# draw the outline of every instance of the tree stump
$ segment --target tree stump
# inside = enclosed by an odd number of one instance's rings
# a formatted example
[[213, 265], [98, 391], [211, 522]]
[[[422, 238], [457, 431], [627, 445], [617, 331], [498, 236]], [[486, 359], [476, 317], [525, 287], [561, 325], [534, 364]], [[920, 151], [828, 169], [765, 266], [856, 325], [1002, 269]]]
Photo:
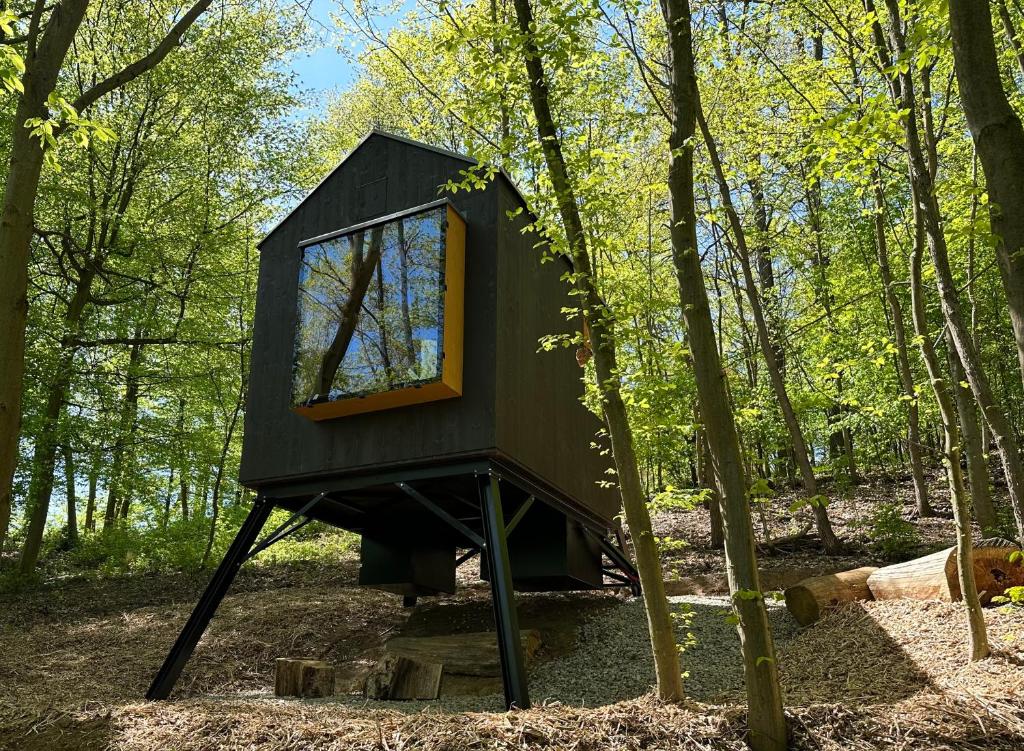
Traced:
[[334, 695], [335, 689], [335, 668], [327, 662], [309, 659], [279, 658], [275, 662], [275, 695], [282, 697], [320, 698]]
[[[952, 547], [914, 560], [881, 568], [869, 577], [867, 583], [875, 599], [881, 600], [905, 598], [922, 600], [935, 599], [949, 602], [962, 600], [958, 576], [956, 547]], [[1020, 548], [1008, 541], [997, 539], [980, 540], [973, 550], [973, 569], [980, 600], [987, 605], [993, 596], [1001, 595], [1009, 586], [1024, 586], [1024, 565], [1009, 562], [1009, 555]]]
[[818, 620], [827, 608], [854, 601], [873, 599], [867, 584], [869, 576], [878, 570], [876, 567], [863, 567], [853, 570], [804, 579], [784, 592], [787, 609], [801, 625], [806, 626]]

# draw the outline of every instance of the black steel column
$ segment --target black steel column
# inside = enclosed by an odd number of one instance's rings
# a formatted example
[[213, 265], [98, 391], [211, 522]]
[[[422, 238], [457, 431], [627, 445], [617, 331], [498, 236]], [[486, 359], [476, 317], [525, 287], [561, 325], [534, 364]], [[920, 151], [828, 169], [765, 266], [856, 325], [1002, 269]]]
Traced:
[[530, 707], [526, 675], [515, 603], [498, 480], [493, 474], [479, 476], [481, 507], [486, 543], [484, 552], [488, 561], [493, 604], [506, 705], [510, 709], [514, 707], [525, 709]]
[[167, 699], [173, 689], [181, 672], [209, 623], [270, 514], [274, 503], [258, 496], [251, 510], [232, 543], [153, 681], [146, 695], [147, 700]]

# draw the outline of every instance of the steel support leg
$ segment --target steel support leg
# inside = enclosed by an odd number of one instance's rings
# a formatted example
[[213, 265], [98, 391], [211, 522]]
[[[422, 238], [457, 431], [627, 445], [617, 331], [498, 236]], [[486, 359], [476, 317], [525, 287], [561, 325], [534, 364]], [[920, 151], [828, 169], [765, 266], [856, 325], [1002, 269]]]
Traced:
[[530, 707], [526, 675], [515, 603], [498, 479], [492, 475], [479, 476], [481, 506], [486, 542], [484, 550], [488, 562], [494, 612], [506, 705], [510, 709], [514, 707], [525, 709]]
[[153, 681], [146, 695], [147, 700], [167, 699], [174, 687], [179, 676], [228, 589], [270, 514], [273, 508], [273, 502], [258, 496], [253, 507], [228, 550]]

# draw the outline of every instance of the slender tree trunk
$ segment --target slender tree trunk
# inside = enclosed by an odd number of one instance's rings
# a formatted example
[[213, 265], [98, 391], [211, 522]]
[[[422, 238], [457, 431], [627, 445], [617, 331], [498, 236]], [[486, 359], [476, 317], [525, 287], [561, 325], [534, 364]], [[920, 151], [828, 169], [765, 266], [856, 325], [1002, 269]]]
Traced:
[[95, 531], [95, 514], [97, 495], [98, 473], [98, 467], [95, 460], [90, 468], [85, 522], [85, 529], [91, 532]]
[[690, 0], [663, 0], [662, 9], [668, 33], [671, 68], [670, 96], [672, 117], [668, 182], [672, 208], [671, 237], [683, 315], [692, 352], [700, 408], [714, 464], [724, 524], [727, 574], [736, 614], [745, 670], [751, 746], [757, 751], [781, 751], [787, 747], [787, 730], [772, 636], [758, 576], [754, 538], [738, 436], [732, 416], [697, 247], [693, 160], [695, 126], [700, 104], [692, 49]]
[[183, 520], [188, 520], [190, 515], [189, 504], [189, 491], [188, 478], [184, 471], [179, 474], [179, 492], [178, 501]]
[[409, 251], [404, 233], [404, 221], [399, 221], [397, 225], [398, 240], [400, 252], [400, 286], [402, 327], [405, 352], [405, 364], [409, 371], [406, 377], [412, 377], [411, 373], [416, 369], [417, 361], [410, 310], [409, 287], [409, 260], [408, 255]]
[[[119, 421], [118, 435], [114, 446], [108, 483], [108, 495], [104, 518], [104, 529], [112, 528], [118, 516], [126, 519], [130, 500], [130, 493], [126, 481], [128, 456], [133, 443], [138, 421], [139, 379], [139, 370], [143, 355], [144, 345], [135, 342], [131, 347], [126, 379], [126, 388]], [[138, 327], [135, 332], [136, 339], [140, 338], [143, 332]]]
[[215, 474], [212, 495], [212, 517], [206, 546], [201, 563], [201, 568], [206, 566], [214, 544], [217, 521], [219, 516], [220, 500], [222, 484], [227, 458], [231, 443], [244, 402], [244, 380], [240, 395], [227, 426]]
[[[982, 164], [989, 196], [992, 231], [998, 238], [996, 251], [1010, 312], [1010, 318], [1017, 345], [1019, 366], [1024, 377], [1024, 127], [1008, 99], [1002, 85], [988, 0], [948, 0], [955, 67], [965, 114]], [[1024, 74], [1024, 61], [1005, 4], [1000, 1], [1000, 8]], [[962, 358], [970, 376], [968, 358]]]
[[[209, 465], [204, 461], [202, 465], [203, 471], [201, 476], [199, 498], [198, 515], [205, 518], [208, 514], [209, 486]], [[196, 513], [194, 509], [192, 513]]]
[[184, 444], [185, 410], [186, 405], [185, 398], [180, 398], [176, 433], [178, 437], [179, 447], [176, 458], [178, 463], [178, 498], [177, 502], [181, 512], [182, 520], [186, 522], [189, 518], [189, 505], [188, 501], [189, 491], [188, 462], [187, 453]]
[[[1024, 49], [1022, 45], [1005, 0], [996, 0], [1000, 16], [1007, 39], [1013, 50], [1015, 58], [1022, 75], [1024, 75]], [[954, 43], [956, 43], [956, 36], [954, 36]], [[983, 19], [978, 19], [983, 23]]]
[[[763, 187], [758, 178], [749, 182], [753, 209], [754, 227], [756, 232], [753, 250], [754, 265], [760, 285], [760, 297], [777, 367], [784, 380], [786, 369], [786, 350], [783, 342], [782, 315], [782, 304], [777, 290], [773, 261], [768, 243], [769, 234], [771, 230], [771, 218]], [[794, 473], [794, 453], [789, 446], [783, 445], [774, 453], [778, 474], [787, 478], [792, 478]], [[766, 457], [764, 464], [766, 469], [764, 477], [771, 477], [770, 464]], [[762, 449], [758, 441], [758, 455], [762, 455]]]
[[173, 466], [169, 470], [167, 486], [165, 494], [163, 513], [161, 523], [161, 527], [165, 529], [168, 526], [172, 504], [175, 478], [175, 470]]
[[969, 625], [971, 660], [982, 659], [989, 654], [986, 628], [974, 577], [970, 518], [962, 476], [960, 456], [960, 436], [952, 398], [933, 345], [927, 321], [922, 278], [922, 260], [925, 242], [922, 213], [919, 204], [915, 200], [915, 240], [911, 258], [911, 290], [913, 319], [919, 344], [939, 409], [943, 430], [943, 461], [946, 470], [957, 533], [957, 552], [958, 574], [964, 606], [967, 612]]
[[554, 191], [574, 268], [574, 283], [589, 326], [595, 368], [610, 436], [624, 511], [632, 535], [647, 614], [659, 694], [662, 699], [677, 701], [684, 696], [674, 631], [665, 593], [660, 559], [641, 483], [631, 431], [621, 394], [612, 316], [599, 295], [587, 247], [587, 238], [570, 178], [562, 154], [560, 141], [551, 113], [547, 83], [542, 59], [534, 33], [533, 15], [529, 0], [513, 0], [521, 37], [531, 102], [537, 124], [538, 136]]
[[696, 117], [709, 153], [709, 158], [715, 173], [723, 206], [733, 232], [737, 254], [743, 274], [747, 295], [761, 350], [772, 386], [792, 442], [795, 459], [801, 475], [806, 501], [812, 508], [818, 533], [826, 552], [832, 555], [840, 553], [842, 548], [832, 529], [827, 510], [827, 499], [819, 493], [808, 449], [776, 358], [773, 345], [753, 275], [745, 234], [732, 200], [727, 178], [713, 138], [707, 125], [698, 99]]
[[376, 298], [378, 318], [378, 328], [379, 346], [386, 378], [389, 388], [394, 382], [394, 370], [390, 349], [386, 304], [387, 305], [382, 255], [378, 255], [376, 267], [377, 273], [377, 283]]
[[65, 350], [53, 380], [48, 387], [45, 404], [34, 448], [31, 477], [26, 506], [26, 534], [19, 566], [21, 574], [31, 574], [34, 570], [40, 553], [53, 490], [58, 448], [57, 429], [69, 385], [73, 350]]
[[966, 375], [955, 347], [951, 345], [947, 354], [950, 372], [951, 388], [954, 396], [966, 453], [972, 504], [976, 518], [984, 536], [993, 536], [997, 534], [998, 522], [993, 504], [989, 482], [988, 468], [982, 445], [980, 423], [975, 402], [969, 388], [960, 384], [966, 383]]
[[67, 543], [70, 548], [77, 545], [79, 540], [77, 516], [77, 494], [76, 489], [75, 466], [72, 446], [69, 439], [62, 447], [65, 472], [66, 487]]
[[907, 407], [908, 427], [908, 450], [914, 486], [915, 504], [919, 516], [923, 518], [932, 517], [934, 513], [929, 502], [921, 449], [919, 403], [909, 358], [904, 315], [901, 302], [896, 292], [889, 262], [888, 243], [885, 228], [885, 204], [881, 181], [881, 171], [877, 170], [875, 176], [876, 183], [874, 192], [875, 210], [873, 219], [878, 260], [885, 296], [890, 312], [896, 349], [897, 370]]
[[720, 498], [718, 492], [718, 485], [712, 466], [706, 430], [700, 422], [699, 411], [698, 407], [696, 417], [699, 426], [695, 434], [696, 466], [698, 485], [711, 493], [711, 497], [704, 503], [709, 512], [710, 522], [710, 548], [715, 549], [723, 549], [725, 540]]

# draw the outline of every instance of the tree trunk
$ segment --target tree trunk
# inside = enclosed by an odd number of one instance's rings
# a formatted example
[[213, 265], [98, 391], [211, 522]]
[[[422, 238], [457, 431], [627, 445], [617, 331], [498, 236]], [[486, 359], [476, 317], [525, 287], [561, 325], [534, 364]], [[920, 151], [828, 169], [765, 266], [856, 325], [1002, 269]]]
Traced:
[[178, 503], [183, 521], [187, 521], [189, 517], [189, 484], [187, 451], [184, 446], [185, 398], [180, 398], [179, 403], [179, 410], [177, 424], [177, 433], [179, 444], [179, 448], [177, 456], [178, 464]]
[[64, 333], [61, 340], [57, 365], [51, 373], [46, 391], [47, 396], [34, 447], [31, 478], [26, 506], [27, 528], [20, 564], [21, 573], [27, 574], [33, 571], [37, 562], [48, 516], [53, 487], [58, 445], [58, 429], [59, 419], [70, 387], [77, 347], [71, 342], [79, 333], [95, 273], [94, 266], [81, 271], [64, 317]]
[[98, 468], [97, 463], [95, 459], [91, 468], [90, 467], [88, 492], [85, 521], [85, 529], [91, 532], [95, 531], [95, 514], [97, 494], [98, 474]]
[[[1007, 39], [1013, 50], [1020, 71], [1024, 76], [1024, 49], [1022, 46], [1005, 0], [997, 0], [998, 9]], [[954, 36], [954, 43], [956, 43], [956, 36]]]
[[200, 566], [205, 567], [211, 554], [215, 538], [216, 526], [219, 514], [221, 490], [227, 457], [238, 419], [244, 406], [245, 388], [244, 376], [237, 401], [225, 432], [215, 476], [212, 494], [212, 518], [206, 546]]
[[[1010, 312], [1010, 319], [1017, 344], [1019, 365], [1024, 376], [1024, 129], [1003, 88], [994, 41], [990, 4], [987, 0], [949, 0], [949, 8], [955, 68], [964, 110], [984, 172], [989, 199], [992, 231], [998, 238], [996, 251]], [[1020, 51], [1015, 36], [1011, 36], [1019, 59]], [[1007, 12], [1003, 22], [1011, 20]], [[969, 363], [963, 362], [970, 374]]]
[[875, 210], [873, 218], [878, 262], [886, 301], [890, 310], [896, 350], [897, 371], [907, 408], [908, 428], [908, 450], [914, 486], [915, 504], [919, 517], [926, 518], [935, 515], [929, 502], [921, 450], [919, 403], [908, 353], [905, 321], [901, 302], [896, 292], [889, 262], [888, 245], [885, 229], [885, 204], [881, 181], [881, 169], [875, 172], [876, 183], [874, 192]]
[[541, 54], [534, 33], [533, 15], [529, 0], [513, 0], [522, 42], [531, 102], [537, 124], [538, 136], [557, 203], [575, 272], [574, 282], [590, 331], [595, 369], [609, 431], [623, 506], [633, 540], [647, 614], [659, 694], [662, 699], [677, 701], [684, 696], [673, 625], [665, 594], [660, 558], [653, 532], [639, 474], [631, 430], [621, 395], [612, 316], [599, 295], [587, 247], [587, 238], [572, 185], [563, 157], [559, 137], [551, 114], [548, 90]]
[[357, 325], [364, 300], [382, 251], [383, 228], [372, 228], [368, 253], [363, 257], [364, 231], [350, 239], [352, 246], [350, 270], [352, 278], [351, 293], [342, 306], [338, 327], [331, 343], [324, 354], [318, 374], [318, 398], [328, 398], [338, 369], [346, 354]]
[[[698, 485], [710, 492], [711, 496], [705, 503], [710, 519], [710, 548], [715, 549], [724, 549], [724, 531], [720, 500], [716, 481], [710, 459], [710, 453], [706, 431], [703, 425], [699, 425], [695, 436], [696, 462]], [[698, 410], [697, 420], [699, 424], [699, 408]]]
[[161, 523], [161, 527], [165, 529], [169, 523], [172, 504], [175, 476], [175, 470], [173, 466], [169, 470], [167, 486], [165, 493], [164, 505]]
[[[108, 495], [104, 518], [104, 530], [112, 528], [118, 516], [126, 520], [130, 499], [130, 491], [126, 486], [128, 455], [133, 444], [138, 421], [139, 377], [139, 369], [143, 354], [144, 345], [135, 342], [131, 348], [127, 372], [125, 394], [119, 421], [118, 435], [113, 449], [110, 473], [108, 481]], [[135, 335], [136, 339], [141, 337], [142, 332], [140, 328], [136, 328]]]
[[701, 130], [717, 180], [722, 203], [734, 234], [735, 246], [740, 264], [758, 339], [771, 384], [792, 442], [795, 459], [800, 472], [807, 504], [812, 508], [818, 533], [827, 553], [833, 555], [841, 553], [841, 546], [832, 529], [827, 510], [827, 499], [818, 492], [818, 487], [805, 440], [775, 356], [775, 352], [753, 275], [744, 231], [732, 201], [731, 193], [723, 166], [698, 100], [696, 118]]
[[700, 410], [715, 468], [724, 526], [727, 576], [736, 614], [745, 671], [751, 746], [757, 751], [781, 751], [787, 747], [787, 733], [774, 646], [759, 580], [753, 530], [737, 430], [733, 420], [697, 247], [693, 160], [695, 126], [700, 106], [692, 47], [691, 13], [689, 0], [663, 0], [662, 9], [668, 33], [671, 68], [670, 100], [672, 117], [668, 182], [671, 198], [671, 237], [682, 311], [691, 349]]
[[62, 447], [65, 472], [66, 487], [67, 531], [67, 547], [75, 547], [78, 543], [77, 500], [74, 457], [69, 438]]
[[975, 582], [971, 544], [971, 523], [961, 471], [959, 429], [951, 397], [939, 365], [927, 324], [922, 277], [922, 258], [924, 251], [924, 231], [919, 202], [915, 200], [915, 239], [911, 259], [911, 286], [912, 306], [915, 329], [937, 403], [943, 427], [943, 459], [946, 470], [957, 533], [957, 560], [959, 581], [968, 617], [972, 660], [981, 659], [989, 654], [985, 623]]
[[22, 77], [24, 92], [20, 95], [11, 124], [8, 167], [0, 219], [0, 311], [0, 416], [0, 550], [4, 545], [10, 521], [13, 480], [18, 458], [24, 361], [29, 253], [34, 219], [34, 207], [43, 161], [41, 139], [32, 136], [25, 124], [30, 118], [46, 118], [46, 99], [54, 89], [63, 61], [86, 11], [88, 0], [63, 0], [54, 10], [33, 54], [25, 60], [26, 69]]
[[19, 566], [22, 574], [31, 574], [34, 570], [40, 553], [53, 490], [58, 447], [57, 434], [58, 424], [68, 390], [71, 368], [72, 353], [69, 349], [63, 354], [58, 370], [48, 388], [45, 404], [33, 453], [32, 470], [26, 505], [26, 534]]
[[956, 348], [950, 345], [947, 355], [950, 369], [951, 382], [965, 447], [972, 504], [976, 518], [984, 536], [994, 536], [997, 532], [998, 522], [989, 485], [988, 467], [982, 442], [979, 417], [973, 397], [968, 387], [961, 385], [966, 382], [966, 376]]

